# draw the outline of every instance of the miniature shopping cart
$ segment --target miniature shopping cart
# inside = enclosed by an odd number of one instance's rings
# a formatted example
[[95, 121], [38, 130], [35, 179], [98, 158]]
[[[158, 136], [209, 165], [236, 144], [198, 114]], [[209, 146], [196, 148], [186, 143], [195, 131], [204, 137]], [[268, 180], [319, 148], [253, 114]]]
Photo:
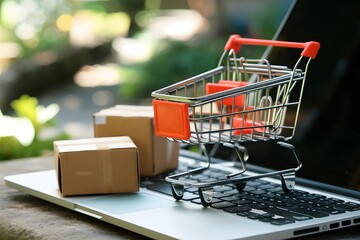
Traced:
[[[301, 167], [301, 161], [294, 146], [285, 142], [294, 136], [307, 71], [310, 60], [316, 57], [320, 44], [312, 41], [303, 43], [243, 38], [238, 35], [232, 35], [225, 46], [225, 50], [219, 61], [218, 67], [201, 74], [152, 92], [156, 135], [165, 137], [170, 141], [199, 145], [207, 159], [207, 164], [192, 170], [169, 176], [165, 179], [171, 184], [173, 196], [176, 200], [182, 199], [185, 187], [197, 187], [200, 196], [201, 202], [204, 207], [211, 205], [215, 186], [230, 184], [235, 184], [240, 192], [248, 180], [276, 175], [280, 175], [283, 191], [288, 192], [294, 188], [295, 182], [295, 174]], [[241, 174], [246, 171], [247, 149], [240, 144], [249, 141], [268, 141], [275, 140], [280, 146], [291, 150], [297, 163], [297, 167], [255, 175], [247, 175]], [[240, 169], [238, 173], [227, 175], [223, 179], [210, 182], [200, 182], [188, 181], [190, 176], [197, 174], [207, 169], [211, 163], [211, 159], [204, 144], [221, 144], [234, 148], [239, 160]], [[303, 48], [300, 57], [292, 69], [286, 66], [272, 65], [265, 59], [249, 59], [235, 56], [242, 45], [256, 45], [295, 48]], [[300, 68], [305, 65], [304, 71]]]

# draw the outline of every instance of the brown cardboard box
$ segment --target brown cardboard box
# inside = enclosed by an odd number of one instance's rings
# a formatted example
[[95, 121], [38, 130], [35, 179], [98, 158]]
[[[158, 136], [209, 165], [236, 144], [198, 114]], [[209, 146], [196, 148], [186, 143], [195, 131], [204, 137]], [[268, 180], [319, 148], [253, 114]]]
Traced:
[[122, 136], [129, 136], [135, 143], [139, 150], [140, 174], [142, 176], [153, 176], [175, 168], [178, 166], [179, 144], [174, 142], [167, 141], [166, 138], [155, 136], [154, 129], [154, 115], [152, 106], [142, 106], [118, 105], [110, 108], [104, 109], [98, 112], [94, 113], [93, 117], [94, 127], [94, 133], [95, 137]]
[[54, 159], [60, 193], [64, 196], [75, 195], [113, 193], [135, 192], [139, 190], [139, 182], [138, 151], [136, 146], [128, 136], [122, 137], [96, 138], [71, 140], [54, 141]]

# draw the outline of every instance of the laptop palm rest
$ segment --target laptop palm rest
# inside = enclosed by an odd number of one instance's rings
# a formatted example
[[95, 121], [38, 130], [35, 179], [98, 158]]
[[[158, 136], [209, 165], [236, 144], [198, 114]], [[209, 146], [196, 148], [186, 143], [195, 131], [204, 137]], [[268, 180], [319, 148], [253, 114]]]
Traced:
[[[187, 203], [182, 201], [178, 202], [173, 200], [172, 197], [161, 197], [142, 189], [139, 193], [127, 194], [97, 195], [66, 197], [61, 196], [58, 189], [54, 170], [43, 171], [7, 176], [5, 178], [6, 185], [40, 198], [101, 220], [156, 239], [167, 239], [171, 238], [182, 239], [217, 239], [221, 238], [232, 239], [242, 237], [257, 236], [266, 235], [274, 230], [274, 226], [258, 222], [254, 224], [253, 220], [243, 219], [239, 222], [239, 217], [213, 209]], [[221, 220], [221, 231], [218, 230], [219, 217]], [[281, 226], [276, 230], [282, 230]]]
[[152, 209], [157, 208], [161, 208], [175, 205], [173, 201], [162, 198], [152, 195], [145, 193], [135, 193], [131, 194], [123, 194], [111, 195], [100, 197], [92, 198], [78, 202], [87, 206], [97, 208], [95, 209], [105, 211], [113, 214], [121, 214]]

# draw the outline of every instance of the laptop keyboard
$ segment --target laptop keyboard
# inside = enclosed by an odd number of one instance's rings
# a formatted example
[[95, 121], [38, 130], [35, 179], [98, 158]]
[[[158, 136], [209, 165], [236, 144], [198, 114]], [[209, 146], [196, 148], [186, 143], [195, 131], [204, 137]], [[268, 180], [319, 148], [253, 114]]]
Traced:
[[[239, 192], [233, 183], [214, 187], [213, 201], [210, 207], [243, 217], [276, 225], [281, 225], [293, 223], [297, 221], [303, 221], [316, 218], [320, 218], [352, 211], [360, 210], [360, 204], [353, 202], [346, 202], [340, 199], [327, 197], [323, 195], [311, 193], [295, 189], [289, 193], [285, 193], [280, 184], [273, 183], [262, 179], [255, 179], [247, 182], [243, 190]], [[172, 196], [171, 185], [164, 180], [165, 175], [148, 178], [143, 178], [141, 182], [141, 186], [154, 191]], [[210, 182], [217, 180], [224, 179], [229, 172], [213, 168], [209, 168], [201, 173], [187, 178], [188, 181], [199, 182]], [[184, 194], [182, 201], [187, 201], [201, 205], [201, 201], [196, 187], [185, 187]], [[173, 174], [186, 171], [187, 166], [181, 166], [179, 169], [168, 174]]]

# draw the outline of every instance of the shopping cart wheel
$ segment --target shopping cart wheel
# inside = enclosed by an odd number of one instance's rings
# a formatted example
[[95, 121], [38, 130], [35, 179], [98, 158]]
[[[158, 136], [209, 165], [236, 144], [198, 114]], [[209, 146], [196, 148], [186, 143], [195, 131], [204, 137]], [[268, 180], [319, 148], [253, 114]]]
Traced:
[[183, 196], [184, 192], [184, 187], [183, 185], [175, 184], [171, 184], [171, 188], [173, 197], [177, 200], [181, 200]]
[[280, 174], [281, 182], [283, 191], [286, 193], [288, 193], [292, 191], [295, 187], [295, 170], [294, 172], [282, 174]]
[[236, 188], [239, 192], [242, 192], [243, 190], [246, 186], [246, 182], [242, 182], [235, 184]]
[[211, 205], [213, 197], [214, 190], [213, 187], [208, 187], [204, 188], [199, 188], [198, 190], [201, 202], [204, 207], [207, 207]]

